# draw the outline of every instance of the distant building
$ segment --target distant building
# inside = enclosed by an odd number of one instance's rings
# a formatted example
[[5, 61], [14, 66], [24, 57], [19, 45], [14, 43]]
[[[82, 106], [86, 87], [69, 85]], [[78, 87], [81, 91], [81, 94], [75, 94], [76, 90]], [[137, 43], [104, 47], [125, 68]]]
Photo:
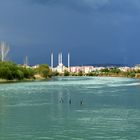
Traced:
[[140, 70], [140, 64], [137, 64], [134, 68], [133, 66], [133, 70], [137, 70], [135, 71]]
[[39, 65], [36, 65], [31, 67], [34, 69], [35, 69], [39, 67]]
[[52, 64], [53, 64], [53, 56], [51, 53], [51, 67], [53, 71], [56, 71], [60, 73], [64, 73], [66, 71], [70, 71], [69, 66], [70, 68], [70, 55], [68, 52], [68, 67], [64, 66], [63, 63], [63, 57], [62, 53], [59, 53], [58, 56], [58, 63], [57, 67], [54, 68]]
[[126, 72], [130, 70], [131, 70], [131, 68], [126, 66], [124, 67], [119, 67], [119, 68], [121, 71]]
[[74, 67], [70, 67], [70, 71], [73, 73], [77, 73], [81, 71], [84, 73], [89, 73], [93, 71], [94, 67], [92, 66], [72, 66]]
[[80, 66], [72, 66], [74, 67], [70, 67], [70, 71], [73, 73], [77, 73], [81, 71], [82, 70]]
[[105, 67], [93, 67], [93, 71], [99, 71], [103, 69], [105, 69]]

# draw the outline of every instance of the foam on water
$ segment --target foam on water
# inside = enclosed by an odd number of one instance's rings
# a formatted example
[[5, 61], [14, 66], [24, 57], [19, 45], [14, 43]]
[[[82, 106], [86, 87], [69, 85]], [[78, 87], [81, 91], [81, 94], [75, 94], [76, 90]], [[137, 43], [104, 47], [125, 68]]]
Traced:
[[56, 81], [41, 82], [27, 83], [10, 84], [6, 84], [1, 85], [0, 90], [1, 91], [18, 90], [37, 90], [42, 89], [42, 87], [57, 86], [69, 86], [76, 85], [85, 86], [83, 85], [90, 87], [90, 86], [94, 86], [96, 88], [104, 86], [127, 86], [140, 85], [140, 81], [138, 80], [125, 78], [121, 78], [105, 77], [83, 77], [67, 78], [63, 77], [65, 78], [57, 78]]
[[49, 105], [51, 103], [28, 103], [24, 102], [26, 103], [22, 103], [14, 104], [6, 105], [6, 107], [26, 107], [39, 106]]

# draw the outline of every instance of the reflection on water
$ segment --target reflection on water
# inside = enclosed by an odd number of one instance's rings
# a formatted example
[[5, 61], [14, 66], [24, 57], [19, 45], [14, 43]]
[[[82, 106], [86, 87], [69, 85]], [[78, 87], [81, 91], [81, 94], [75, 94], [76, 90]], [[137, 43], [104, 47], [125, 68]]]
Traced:
[[0, 140], [42, 140], [46, 139], [51, 140], [66, 140], [70, 139], [77, 140], [83, 140], [87, 139], [92, 140], [102, 140], [106, 139], [115, 140], [126, 140], [130, 139], [133, 140], [140, 139], [140, 117], [140, 81], [135, 79], [120, 78], [98, 77], [93, 78], [89, 77], [60, 77], [52, 80], [53, 81], [45, 82], [18, 83], [10, 84], [1, 84], [0, 87]]

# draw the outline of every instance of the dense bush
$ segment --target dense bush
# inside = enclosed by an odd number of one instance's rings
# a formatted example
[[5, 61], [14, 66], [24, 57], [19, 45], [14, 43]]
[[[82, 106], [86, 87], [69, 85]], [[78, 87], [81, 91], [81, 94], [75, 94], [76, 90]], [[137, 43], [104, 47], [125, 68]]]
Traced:
[[70, 74], [66, 69], [64, 72], [64, 76], [70, 76]]
[[53, 71], [52, 74], [52, 76], [59, 76], [59, 73], [57, 71]]
[[38, 74], [45, 78], [51, 78], [52, 76], [52, 72], [49, 67], [48, 65], [44, 64], [40, 65], [39, 66], [39, 67], [35, 69], [36, 74]]
[[81, 71], [79, 71], [78, 74], [78, 76], [83, 76], [83, 72]]
[[0, 62], [0, 77], [1, 79], [14, 80], [22, 80], [26, 78], [33, 78], [34, 76], [34, 72], [33, 70], [28, 68], [24, 68], [20, 66], [19, 66], [16, 64], [12, 62]]

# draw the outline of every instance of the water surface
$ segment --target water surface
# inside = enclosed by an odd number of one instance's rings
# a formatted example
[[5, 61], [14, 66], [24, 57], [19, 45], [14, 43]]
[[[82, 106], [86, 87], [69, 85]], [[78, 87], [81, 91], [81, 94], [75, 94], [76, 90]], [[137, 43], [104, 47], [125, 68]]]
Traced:
[[136, 140], [140, 139], [140, 80], [123, 78], [95, 77], [60, 77], [50, 81], [25, 83], [3, 84], [0, 85], [0, 140]]

